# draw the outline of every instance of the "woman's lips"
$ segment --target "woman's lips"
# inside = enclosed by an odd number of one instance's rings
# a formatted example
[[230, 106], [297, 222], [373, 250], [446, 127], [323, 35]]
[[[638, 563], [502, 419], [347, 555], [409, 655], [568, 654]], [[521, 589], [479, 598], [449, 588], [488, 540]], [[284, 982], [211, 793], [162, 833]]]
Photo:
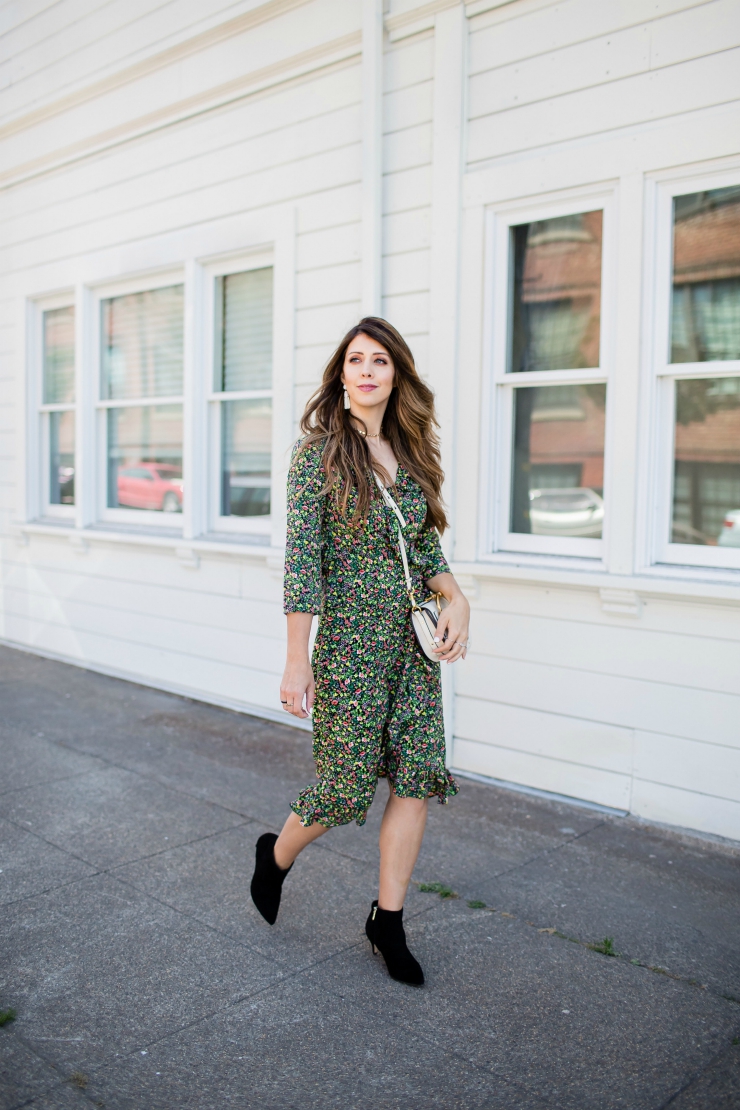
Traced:
[[377, 388], [375, 385], [369, 384], [358, 385], [358, 389], [364, 392], [371, 392]]

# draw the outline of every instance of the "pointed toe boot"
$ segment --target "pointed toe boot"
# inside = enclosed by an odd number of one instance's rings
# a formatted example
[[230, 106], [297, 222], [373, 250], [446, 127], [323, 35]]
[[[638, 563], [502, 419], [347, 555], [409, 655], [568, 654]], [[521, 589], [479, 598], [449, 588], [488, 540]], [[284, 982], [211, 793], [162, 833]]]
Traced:
[[409, 985], [420, 986], [424, 985], [424, 975], [421, 966], [408, 949], [403, 924], [403, 909], [396, 911], [381, 910], [376, 899], [373, 903], [371, 911], [366, 923], [365, 931], [375, 954], [378, 950], [384, 958], [389, 975], [394, 979]]
[[280, 904], [283, 883], [292, 866], [285, 870], [279, 868], [275, 861], [274, 850], [277, 835], [273, 833], [265, 833], [258, 838], [256, 845], [256, 858], [255, 869], [250, 888], [251, 896], [256, 907], [265, 920], [272, 926], [276, 921]]

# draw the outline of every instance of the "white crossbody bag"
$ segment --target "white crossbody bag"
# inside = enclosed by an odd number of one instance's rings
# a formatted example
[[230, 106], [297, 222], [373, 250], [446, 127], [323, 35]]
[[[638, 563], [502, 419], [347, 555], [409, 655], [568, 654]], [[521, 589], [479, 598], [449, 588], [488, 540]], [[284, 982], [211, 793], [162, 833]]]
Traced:
[[433, 594], [420, 603], [416, 603], [408, 563], [407, 552], [402, 530], [407, 524], [400, 509], [378, 476], [375, 475], [377, 483], [386, 504], [394, 513], [397, 519], [397, 527], [399, 546], [407, 590], [411, 604], [411, 616], [412, 624], [419, 646], [428, 659], [437, 663], [442, 662], [434, 650], [436, 629], [439, 616], [448, 603], [447, 599], [440, 593]]

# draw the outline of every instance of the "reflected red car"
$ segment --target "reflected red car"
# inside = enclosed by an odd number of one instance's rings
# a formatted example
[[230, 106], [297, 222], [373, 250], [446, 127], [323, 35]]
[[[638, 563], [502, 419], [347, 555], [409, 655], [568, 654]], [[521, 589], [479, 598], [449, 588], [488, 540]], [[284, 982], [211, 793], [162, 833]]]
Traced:
[[117, 482], [118, 504], [122, 507], [168, 512], [182, 512], [183, 484], [179, 468], [172, 465], [146, 462], [142, 462], [134, 466], [119, 468]]

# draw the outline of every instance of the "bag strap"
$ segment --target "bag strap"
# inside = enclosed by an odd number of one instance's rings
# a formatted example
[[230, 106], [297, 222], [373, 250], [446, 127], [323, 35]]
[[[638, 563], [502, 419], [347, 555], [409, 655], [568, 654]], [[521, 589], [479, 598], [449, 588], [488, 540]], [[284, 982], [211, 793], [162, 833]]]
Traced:
[[397, 531], [400, 551], [403, 567], [406, 586], [413, 608], [417, 609], [417, 605], [414, 597], [412, 580], [410, 574], [406, 547], [402, 532], [402, 528], [406, 527], [406, 522], [402, 512], [376, 472], [375, 477], [385, 504], [394, 512], [397, 519]]

